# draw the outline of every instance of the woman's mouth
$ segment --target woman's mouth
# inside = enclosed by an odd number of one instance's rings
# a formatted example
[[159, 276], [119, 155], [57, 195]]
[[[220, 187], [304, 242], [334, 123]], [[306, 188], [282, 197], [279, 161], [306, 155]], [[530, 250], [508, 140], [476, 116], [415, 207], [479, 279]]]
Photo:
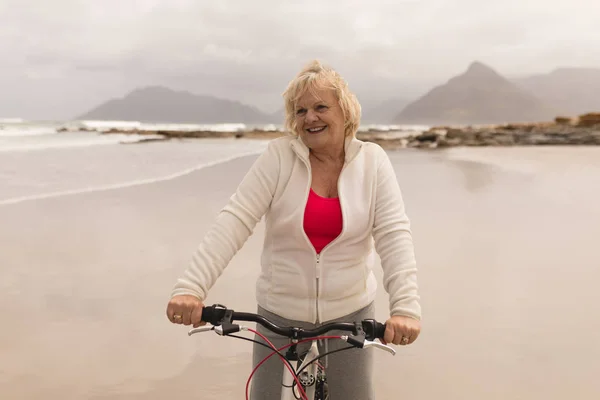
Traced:
[[326, 126], [320, 126], [322, 127], [318, 127], [308, 128], [306, 129], [308, 133], [315, 134], [315, 133], [319, 133], [323, 131], [328, 127]]

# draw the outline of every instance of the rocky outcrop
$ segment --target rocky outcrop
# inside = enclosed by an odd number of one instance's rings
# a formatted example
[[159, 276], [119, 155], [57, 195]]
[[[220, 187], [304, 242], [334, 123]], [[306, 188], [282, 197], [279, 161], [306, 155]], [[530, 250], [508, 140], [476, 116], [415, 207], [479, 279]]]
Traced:
[[559, 145], [600, 145], [600, 114], [586, 114], [577, 118], [557, 117], [554, 122], [523, 124], [512, 124], [489, 126], [448, 127], [448, 126], [434, 127], [418, 135], [406, 138], [405, 147], [432, 148], [443, 148], [457, 146], [536, 146]]
[[578, 120], [577, 125], [583, 127], [589, 127], [600, 126], [600, 113], [590, 113], [582, 115], [578, 118]]

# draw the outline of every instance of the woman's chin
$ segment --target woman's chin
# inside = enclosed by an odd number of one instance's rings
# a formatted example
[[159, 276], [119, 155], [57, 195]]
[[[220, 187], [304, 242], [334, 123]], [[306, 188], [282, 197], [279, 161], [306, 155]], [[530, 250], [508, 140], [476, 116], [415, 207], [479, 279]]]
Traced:
[[302, 138], [304, 142], [309, 148], [313, 148], [315, 146], [319, 146], [325, 144], [327, 140], [327, 136], [328, 135], [316, 133], [318, 134], [310, 133], [302, 133]]

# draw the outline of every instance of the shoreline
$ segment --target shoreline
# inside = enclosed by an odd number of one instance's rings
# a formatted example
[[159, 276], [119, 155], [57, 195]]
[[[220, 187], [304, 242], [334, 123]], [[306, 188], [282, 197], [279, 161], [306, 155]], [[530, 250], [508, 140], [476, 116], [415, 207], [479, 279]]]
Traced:
[[[549, 146], [558, 145], [595, 146], [600, 145], [600, 113], [589, 113], [574, 117], [557, 117], [553, 122], [537, 122], [458, 126], [454, 125], [433, 126], [423, 131], [388, 130], [373, 128], [357, 132], [357, 139], [376, 143], [386, 149], [416, 148], [421, 149], [430, 149], [454, 147], [491, 146], [501, 147], [518, 146]], [[149, 137], [138, 142], [159, 141], [175, 139], [193, 139], [216, 138], [269, 140], [289, 134], [280, 130], [264, 130], [258, 129], [230, 131], [200, 130], [148, 130], [133, 128], [114, 128], [106, 130], [95, 128], [82, 129], [81, 131], [96, 132], [103, 134], [133, 134]], [[68, 132], [68, 128], [59, 128], [57, 132]]]

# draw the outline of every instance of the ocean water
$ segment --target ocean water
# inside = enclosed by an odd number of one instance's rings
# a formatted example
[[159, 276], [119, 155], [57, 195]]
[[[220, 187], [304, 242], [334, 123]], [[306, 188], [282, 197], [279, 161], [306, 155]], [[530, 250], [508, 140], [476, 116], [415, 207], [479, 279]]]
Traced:
[[[65, 125], [51, 122], [44, 123], [40, 123], [15, 120], [14, 122], [5, 120], [0, 122], [0, 153], [23, 151], [30, 151], [74, 147], [79, 147], [136, 142], [141, 140], [146, 136], [121, 134], [109, 135], [102, 135], [101, 132], [82, 132], [75, 129], [69, 132], [59, 132], [57, 131]], [[147, 138], [154, 138], [151, 135]]]
[[[263, 140], [227, 139], [204, 139], [200, 140], [186, 139], [152, 142], [141, 142], [156, 137], [152, 135], [120, 134], [105, 135], [100, 132], [76, 131], [56, 132], [69, 124], [57, 123], [31, 123], [20, 121], [8, 123], [4, 120], [0, 134], [0, 205], [10, 204], [87, 192], [106, 190], [172, 179], [215, 164], [247, 155], [256, 154], [265, 148], [267, 142]], [[87, 124], [88, 128], [93, 125], [97, 128], [108, 129], [119, 126], [118, 122]], [[240, 129], [232, 126], [215, 126], [214, 129]], [[190, 128], [178, 126], [181, 130]]]

